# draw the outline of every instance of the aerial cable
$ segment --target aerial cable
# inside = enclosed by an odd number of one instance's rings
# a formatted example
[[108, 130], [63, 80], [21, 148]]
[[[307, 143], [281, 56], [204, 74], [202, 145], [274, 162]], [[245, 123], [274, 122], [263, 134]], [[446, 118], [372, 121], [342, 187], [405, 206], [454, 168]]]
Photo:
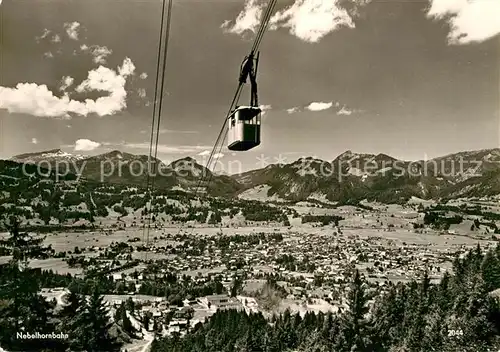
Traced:
[[[151, 188], [154, 190], [155, 183], [158, 170], [158, 149], [159, 141], [160, 125], [163, 103], [163, 95], [165, 84], [165, 75], [167, 59], [168, 51], [168, 47], [170, 34], [171, 18], [172, 6], [173, 0], [169, 0], [167, 16], [167, 25], [165, 37], [165, 47], [163, 59], [162, 74], [161, 84], [160, 91], [161, 96], [160, 96], [158, 108], [158, 120], [156, 134], [156, 139], [154, 159], [155, 170], [154, 171]], [[148, 220], [147, 242], [149, 245], [149, 233], [150, 225], [152, 217], [151, 211]]]
[[[158, 96], [158, 88], [160, 72], [161, 54], [163, 34], [164, 21], [165, 15], [165, 9], [166, 1], [164, 0], [162, 2], [162, 12], [160, 26], [159, 42], [157, 56], [157, 62], [155, 83], [154, 96], [152, 118], [150, 138], [149, 146], [148, 163], [148, 171], [146, 175], [146, 199], [148, 200], [150, 197], [150, 176], [152, 154], [152, 150], [154, 142], [154, 133], [155, 129], [156, 115]], [[146, 222], [144, 222], [143, 229], [142, 242], [144, 243], [145, 236], [146, 230]], [[145, 211], [149, 210], [146, 202]]]
[[[276, 0], [271, 0], [271, 1], [265, 13], [260, 27], [257, 34], [251, 51], [251, 55], [255, 54], [259, 47], [271, 16], [274, 7], [276, 3]], [[225, 129], [227, 125], [227, 120], [236, 104], [238, 102], [242, 92], [243, 84], [244, 83], [240, 82], [232, 102], [229, 109], [218, 137], [213, 149], [210, 155], [209, 162], [210, 162], [215, 150], [216, 150], [220, 137], [225, 134]], [[221, 146], [216, 156], [219, 156], [222, 148]], [[224, 135], [224, 140], [226, 138]], [[216, 163], [218, 159], [217, 158]]]
[[[154, 188], [155, 180], [158, 167], [157, 163], [157, 159], [159, 139], [159, 135], [165, 80], [165, 75], [171, 22], [172, 0], [169, 0], [167, 14], [167, 24], [165, 32], [165, 42], [163, 54], [163, 63], [161, 66], [161, 55], [165, 17], [166, 0], [162, 0], [162, 12], [160, 30], [160, 35], [157, 59], [157, 68], [155, 84], [155, 97], [153, 109], [153, 114], [151, 131], [150, 146], [148, 160], [148, 164], [147, 179], [146, 183], [149, 208], [152, 207], [152, 202], [151, 189]], [[148, 207], [146, 203], [146, 211], [148, 216], [147, 221], [147, 225], [144, 221], [143, 238], [144, 243], [144, 232], [146, 232], [146, 247], [149, 243], [149, 233], [152, 215], [151, 209], [148, 212]], [[151, 177], [151, 164], [153, 158], [154, 166], [154, 177]], [[156, 121], [156, 135], [154, 137], [155, 123]], [[154, 143], [154, 160], [152, 153]], [[160, 89], [158, 89], [158, 83], [160, 80]], [[158, 116], [156, 120], [156, 113], [158, 113]], [[161, 81], [160, 78], [160, 72], [161, 74]]]
[[[241, 81], [239, 84], [230, 106], [229, 110], [224, 120], [221, 130], [214, 146], [210, 154], [207, 164], [207, 168], [210, 170], [211, 162], [220, 140], [221, 136], [224, 136], [224, 141], [226, 137], [225, 132], [227, 125], [227, 121], [233, 109], [237, 103], [242, 92], [243, 84]], [[271, 1], [265, 13], [251, 50], [251, 56], [255, 53], [260, 45], [264, 34], [267, 28], [273, 10], [277, 0], [271, 0]], [[195, 198], [201, 184], [204, 180], [203, 176], [199, 181], [198, 185], [195, 191]], [[220, 156], [220, 151], [222, 150], [222, 146], [224, 142], [222, 140], [221, 146], [217, 154], [216, 163]], [[209, 181], [207, 184], [207, 188], [209, 184], [213, 174], [209, 174]]]
[[[155, 83], [154, 96], [152, 118], [150, 138], [148, 160], [148, 170], [146, 176], [146, 200], [148, 201], [150, 198], [150, 177], [152, 153], [152, 150], [154, 142], [154, 134], [155, 128], [156, 116], [158, 97], [158, 86], [160, 78], [161, 58], [161, 53], [163, 36], [163, 32], [165, 15], [165, 11], [166, 1], [164, 0], [162, 2], [162, 10], [160, 26], [159, 41], [157, 56], [157, 62]], [[145, 220], [143, 227], [143, 231], [142, 242], [144, 243], [145, 236], [146, 230], [147, 225]], [[148, 203], [146, 203], [145, 210], [147, 213], [148, 209]]]
[[[216, 155], [215, 164], [218, 161], [222, 147], [226, 138], [226, 128], [228, 119], [235, 106], [238, 102], [241, 95], [244, 82], [240, 81], [232, 101], [228, 112], [224, 120], [223, 124], [207, 162], [206, 169], [210, 170], [211, 166], [211, 162], [214, 156], [214, 154], [220, 142], [219, 150]], [[252, 60], [259, 47], [271, 17], [274, 8], [276, 4], [276, 0], [271, 0], [265, 13], [253, 44], [250, 54], [247, 58]], [[195, 190], [194, 198], [196, 198], [201, 185], [205, 180], [205, 176], [202, 175]], [[208, 188], [214, 173], [210, 172], [208, 180], [205, 187], [208, 193]], [[180, 234], [182, 227], [181, 223], [178, 234]], [[223, 135], [222, 143], [220, 140]], [[191, 203], [189, 203], [189, 207], [191, 207]]]
[[270, 20], [272, 13], [273, 10], [276, 4], [276, 0], [271, 0], [265, 13], [262, 21], [252, 48], [251, 53], [254, 54], [258, 49], [262, 40], [264, 34], [266, 30]]

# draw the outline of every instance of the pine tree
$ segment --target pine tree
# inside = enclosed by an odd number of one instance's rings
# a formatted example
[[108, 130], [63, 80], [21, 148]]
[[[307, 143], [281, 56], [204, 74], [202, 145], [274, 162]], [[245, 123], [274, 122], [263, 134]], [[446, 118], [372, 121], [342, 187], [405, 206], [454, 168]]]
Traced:
[[500, 263], [498, 259], [492, 251], [488, 251], [485, 256], [482, 263], [481, 267], [481, 271], [484, 282], [487, 290], [492, 291], [500, 287]]
[[26, 232], [21, 232], [20, 223], [18, 219], [13, 216], [10, 220], [10, 224], [6, 224], [10, 235], [7, 239], [0, 240], [0, 246], [10, 251], [12, 255], [12, 259], [16, 265], [21, 266], [22, 269], [26, 269], [29, 259], [47, 256], [49, 248], [42, 245], [44, 238], [37, 238]]
[[374, 350], [386, 350], [401, 337], [401, 326], [404, 316], [404, 303], [397, 287], [391, 284], [387, 293], [379, 297], [374, 306], [373, 313], [371, 318], [375, 334], [377, 338], [373, 345]]
[[336, 350], [341, 351], [346, 351], [367, 352], [372, 350], [371, 345], [371, 330], [365, 317], [368, 311], [367, 302], [368, 300], [363, 285], [364, 283], [358, 270], [356, 268], [347, 298], [348, 308], [343, 314], [341, 318], [339, 339], [336, 342]]
[[99, 293], [97, 285], [94, 285], [92, 292], [89, 298], [84, 300], [78, 309], [71, 324], [71, 334], [72, 339], [70, 343], [70, 347], [71, 351], [78, 351], [95, 352], [104, 351], [108, 352], [119, 351], [120, 347], [115, 338], [110, 335], [109, 330], [112, 324], [109, 319], [108, 314], [108, 309], [104, 306], [103, 298]]
[[43, 239], [35, 238], [29, 234], [20, 232], [20, 222], [15, 218], [11, 218], [10, 223], [6, 224], [10, 234], [8, 238], [0, 241], [0, 246], [9, 250], [12, 254], [12, 259], [3, 272], [2, 280], [5, 284], [0, 289], [0, 297], [1, 301], [0, 310], [0, 345], [12, 350], [34, 350], [58, 348], [60, 341], [45, 340], [41, 342], [35, 340], [15, 338], [18, 332], [31, 333], [48, 333], [54, 331], [54, 324], [52, 318], [52, 312], [53, 308], [43, 297], [38, 294], [40, 287], [39, 279], [33, 275], [34, 271], [28, 267], [28, 259], [45, 255], [48, 249], [41, 244]]
[[100, 295], [97, 287], [94, 287], [92, 294], [91, 294], [88, 306], [88, 320], [90, 323], [89, 329], [91, 333], [91, 338], [88, 342], [86, 350], [90, 352], [107, 351], [120, 351], [119, 346], [114, 338], [110, 336], [109, 329], [112, 324], [109, 320], [108, 314], [108, 310], [105, 306], [103, 300], [103, 296]]

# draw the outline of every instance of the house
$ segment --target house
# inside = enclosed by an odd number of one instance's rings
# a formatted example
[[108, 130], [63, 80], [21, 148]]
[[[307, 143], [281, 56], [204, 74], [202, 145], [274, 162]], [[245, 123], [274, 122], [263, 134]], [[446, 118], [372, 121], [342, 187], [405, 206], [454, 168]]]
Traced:
[[203, 297], [199, 299], [200, 304], [201, 304], [209, 309], [215, 310], [219, 310], [235, 309], [240, 310], [244, 309], [244, 308], [240, 301], [233, 297], [229, 297], [228, 295], [213, 295], [209, 296]]

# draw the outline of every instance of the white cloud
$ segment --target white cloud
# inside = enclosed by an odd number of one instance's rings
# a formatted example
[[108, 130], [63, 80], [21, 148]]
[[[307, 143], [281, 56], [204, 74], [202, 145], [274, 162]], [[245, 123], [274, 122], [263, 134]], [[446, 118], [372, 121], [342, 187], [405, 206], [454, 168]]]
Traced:
[[297, 107], [293, 107], [286, 110], [289, 114], [291, 114], [295, 113], [299, 111], [299, 108]]
[[140, 98], [145, 98], [146, 96], [146, 90], [143, 88], [139, 88], [138, 90], [137, 88], [137, 93]]
[[37, 138], [32, 138], [32, 142], [31, 140], [32, 144], [38, 144], [38, 142]]
[[270, 105], [260, 105], [259, 107], [261, 110], [261, 116], [264, 116], [265, 115], [267, 111], [272, 109], [272, 106]]
[[56, 34], [52, 37], [51, 42], [56, 43], [57, 43], [61, 42], [61, 38], [60, 35]]
[[45, 28], [41, 36], [37, 37], [36, 36], [37, 43], [40, 39], [44, 39], [52, 32], [46, 28]]
[[125, 58], [121, 67], [117, 68], [118, 73], [114, 70], [101, 66], [94, 70], [89, 71], [87, 79], [82, 82], [76, 89], [77, 92], [82, 93], [93, 91], [98, 91], [110, 93], [106, 96], [100, 97], [94, 100], [88, 99], [84, 101], [71, 100], [66, 93], [61, 97], [57, 97], [48, 89], [46, 85], [39, 85], [35, 83], [18, 83], [15, 88], [0, 87], [0, 108], [5, 109], [12, 113], [23, 113], [43, 117], [62, 117], [69, 118], [71, 113], [86, 116], [92, 113], [98, 114], [100, 116], [110, 115], [120, 111], [126, 108], [126, 100], [127, 94], [125, 87], [127, 77], [133, 74], [135, 70], [135, 66], [129, 58]]
[[353, 112], [353, 111], [345, 107], [342, 107], [337, 113], [337, 115], [346, 115], [348, 116], [352, 114]]
[[466, 44], [474, 42], [481, 42], [500, 34], [500, 1], [496, 0], [479, 0], [475, 1], [465, 0], [430, 0], [431, 5], [427, 13], [428, 17], [436, 19], [446, 19], [450, 26], [450, 31], [448, 38], [450, 44]]
[[145, 79], [149, 76], [148, 75], [146, 72], [142, 72], [144, 73], [141, 73], [139, 77], [141, 78], [139, 79]]
[[319, 111], [326, 110], [332, 107], [333, 106], [333, 102], [327, 102], [329, 103], [321, 102], [311, 102], [306, 108], [307, 110], [314, 111]]
[[59, 88], [61, 92], [62, 91], [66, 91], [74, 82], [74, 78], [73, 78], [69, 76], [64, 76], [62, 79], [61, 87]]
[[74, 150], [77, 151], [91, 151], [99, 147], [101, 144], [97, 142], [92, 141], [88, 139], [80, 139], [75, 142]]
[[226, 32], [240, 35], [248, 31], [256, 32], [260, 25], [260, 20], [262, 15], [263, 9], [263, 4], [258, 4], [256, 0], [246, 0], [246, 2], [243, 10], [242, 10], [234, 21], [226, 20], [221, 26]]
[[[196, 158], [198, 163], [203, 166], [208, 167], [209, 157], [211, 153], [211, 151], [209, 150], [205, 150], [201, 152], [196, 155], [203, 158]], [[225, 154], [221, 153], [214, 153], [211, 160], [210, 161], [210, 167], [213, 168], [217, 168], [217, 164], [214, 165], [214, 163], [225, 156]]]
[[[288, 28], [291, 34], [305, 41], [313, 43], [317, 42], [328, 34], [342, 27], [349, 28], [355, 28], [353, 17], [359, 14], [358, 9], [368, 3], [372, 0], [343, 0], [349, 4], [350, 12], [340, 4], [341, 0], [295, 0], [293, 4], [276, 13], [270, 18], [269, 30], [275, 30], [279, 28]], [[220, 26], [227, 32], [240, 35], [250, 31], [255, 33], [259, 27], [263, 12], [266, 3], [257, 3], [257, 0], [246, 0], [244, 9], [242, 10], [234, 21], [227, 20]]]
[[107, 46], [91, 45], [90, 47], [84, 44], [80, 46], [80, 49], [85, 52], [90, 52], [93, 57], [93, 59], [94, 63], [99, 64], [105, 64], [106, 62], [106, 57], [112, 54], [112, 50], [106, 47]]
[[42, 55], [45, 57], [48, 58], [52, 58], [55, 56], [51, 53], [53, 52], [48, 51], [50, 52], [46, 52]]
[[69, 38], [73, 40], [78, 40], [79, 38], [79, 32], [78, 32], [81, 25], [77, 21], [69, 23], [64, 23], [64, 28]]
[[293, 5], [275, 14], [270, 21], [270, 29], [277, 29], [280, 27], [289, 28], [291, 34], [307, 42], [316, 43], [325, 36], [330, 33], [341, 27], [354, 28], [355, 26], [353, 21], [347, 10], [340, 7], [338, 0], [296, 0]]

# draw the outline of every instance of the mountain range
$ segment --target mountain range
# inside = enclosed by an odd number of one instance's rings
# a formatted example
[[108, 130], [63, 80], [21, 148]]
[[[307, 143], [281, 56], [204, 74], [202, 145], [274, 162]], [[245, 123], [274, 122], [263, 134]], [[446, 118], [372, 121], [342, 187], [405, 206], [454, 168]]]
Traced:
[[149, 165], [158, 165], [159, 175], [153, 179], [156, 187], [178, 187], [191, 192], [200, 186], [210, 194], [216, 196], [243, 197], [264, 189], [267, 197], [292, 201], [312, 199], [345, 203], [356, 202], [365, 199], [386, 202], [404, 202], [413, 196], [426, 199], [493, 196], [500, 194], [500, 148], [455, 153], [428, 160], [410, 161], [400, 160], [385, 154], [363, 154], [346, 151], [331, 161], [312, 158], [302, 158], [288, 164], [275, 164], [262, 168], [234, 175], [222, 175], [213, 173], [190, 157], [180, 159], [168, 164], [154, 158], [149, 164], [147, 155], [136, 155], [115, 150], [111, 152], [95, 156], [72, 155], [58, 149], [14, 156], [11, 160], [20, 163], [32, 163], [51, 168], [58, 172], [68, 172], [75, 173], [88, 180], [126, 184], [145, 185], [147, 181], [146, 171]]

